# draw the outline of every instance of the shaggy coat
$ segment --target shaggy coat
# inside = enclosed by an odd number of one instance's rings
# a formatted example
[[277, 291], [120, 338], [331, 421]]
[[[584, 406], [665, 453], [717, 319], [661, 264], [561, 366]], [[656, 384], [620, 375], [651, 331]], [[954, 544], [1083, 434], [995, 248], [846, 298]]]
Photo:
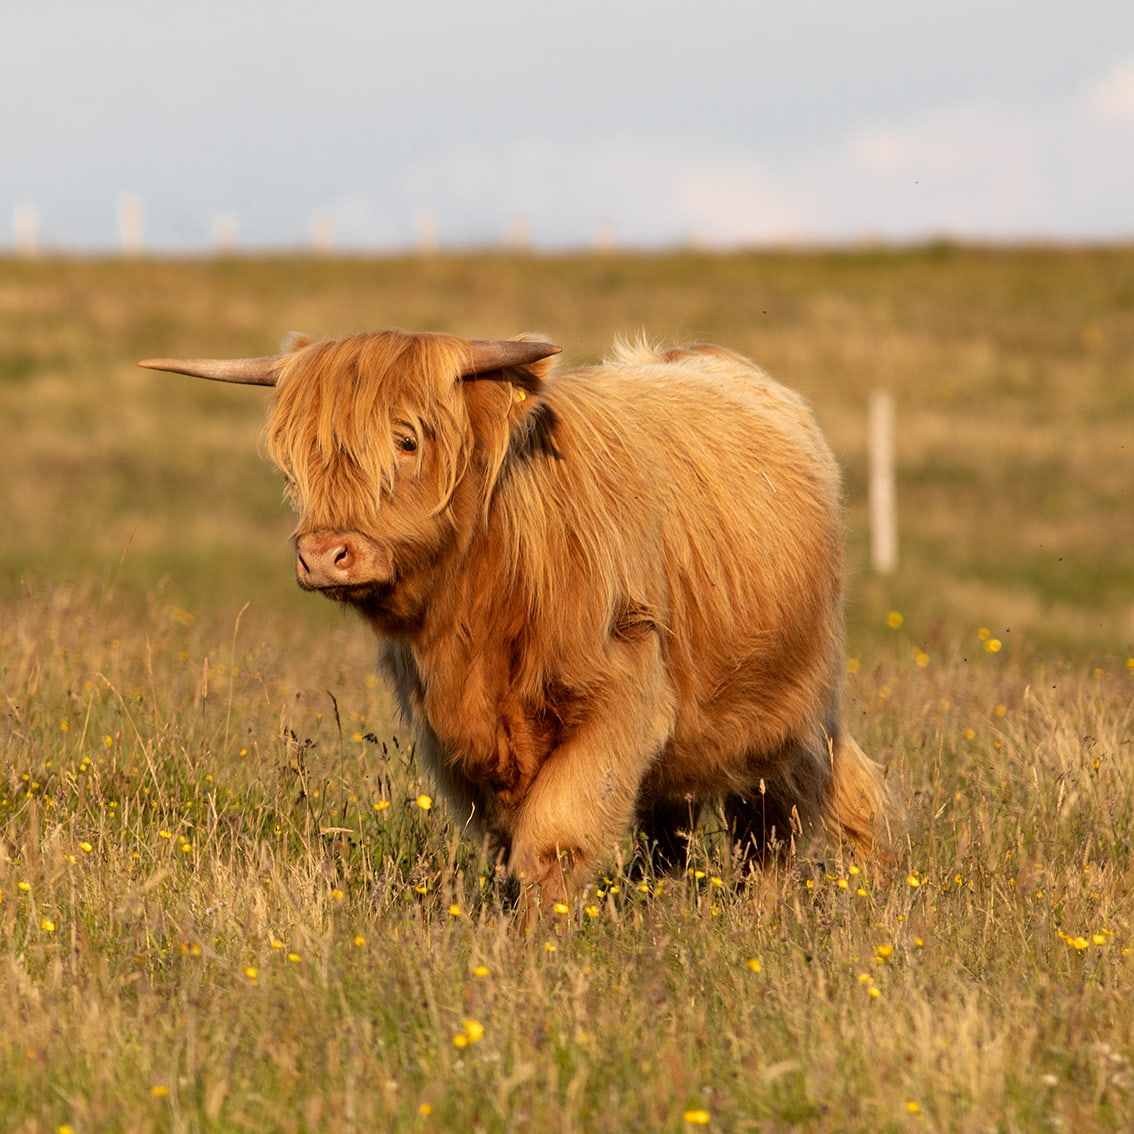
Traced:
[[604, 364], [553, 375], [548, 360], [467, 377], [470, 345], [457, 337], [381, 332], [314, 344], [300, 338], [280, 360], [266, 440], [301, 518], [295, 531], [299, 583], [355, 607], [381, 639], [380, 661], [418, 738], [417, 751], [460, 818], [482, 828], [514, 873], [539, 890], [542, 904], [570, 896], [635, 824], [663, 859], [675, 860], [701, 800], [719, 796], [739, 840], [762, 854], [819, 827], [871, 851], [884, 799], [879, 771], [840, 726], [839, 703], [843, 668], [840, 491], [837, 467], [806, 402], [740, 355], [711, 345], [669, 350], [619, 343]]

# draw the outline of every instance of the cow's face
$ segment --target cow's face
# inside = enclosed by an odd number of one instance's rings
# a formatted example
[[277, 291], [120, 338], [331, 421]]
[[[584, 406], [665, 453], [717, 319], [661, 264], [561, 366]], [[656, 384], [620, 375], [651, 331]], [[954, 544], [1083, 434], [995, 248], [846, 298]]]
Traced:
[[223, 381], [277, 387], [266, 431], [267, 451], [286, 476], [288, 495], [301, 518], [295, 530], [297, 577], [300, 585], [356, 607], [380, 630], [396, 634], [419, 628], [431, 594], [438, 593], [487, 508], [491, 490], [515, 435], [537, 436], [534, 397], [558, 347], [529, 338], [495, 341], [386, 331], [315, 343], [295, 335], [286, 354], [248, 359], [151, 359], [139, 365]]
[[354, 607], [379, 628], [387, 631], [410, 630], [420, 620], [422, 595], [411, 584], [425, 566], [441, 560], [454, 532], [444, 516], [443, 495], [437, 482], [437, 465], [425, 430], [406, 424], [396, 424], [389, 437], [393, 468], [380, 484], [367, 480], [355, 455], [343, 450], [322, 471], [331, 485], [347, 486], [350, 510], [328, 509], [301, 494], [293, 474], [288, 477], [288, 492], [300, 517], [295, 533], [296, 573], [298, 585]]
[[268, 452], [286, 476], [288, 495], [300, 516], [295, 534], [297, 583], [355, 608], [381, 632], [408, 633], [420, 627], [431, 598], [445, 583], [445, 572], [456, 567], [479, 521], [494, 472], [499, 466], [524, 400], [509, 382], [469, 380], [461, 374], [468, 346], [461, 340], [383, 333], [325, 343], [303, 344], [282, 368], [266, 433]]
[[362, 336], [331, 343], [303, 344], [282, 369], [266, 433], [268, 452], [285, 476], [287, 494], [299, 517], [294, 534], [298, 585], [354, 607], [383, 631], [410, 630], [421, 618], [422, 597], [413, 584], [425, 566], [442, 560], [454, 533], [447, 510], [463, 463], [459, 441], [447, 419], [453, 416], [455, 368], [442, 381], [441, 366], [415, 357], [415, 340], [407, 337]]

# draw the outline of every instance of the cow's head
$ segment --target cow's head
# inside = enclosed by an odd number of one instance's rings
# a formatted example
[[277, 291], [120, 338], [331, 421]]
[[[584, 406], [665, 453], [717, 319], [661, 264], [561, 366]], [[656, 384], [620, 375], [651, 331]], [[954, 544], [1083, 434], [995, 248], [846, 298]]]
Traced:
[[295, 530], [297, 579], [300, 585], [356, 607], [379, 630], [396, 633], [415, 630], [445, 570], [455, 569], [487, 507], [492, 489], [510, 454], [541, 430], [539, 392], [556, 346], [531, 340], [471, 341], [456, 337], [386, 331], [321, 342], [293, 335], [284, 354], [252, 360], [147, 360], [142, 366], [227, 381], [275, 386], [275, 396], [265, 431], [267, 452], [285, 475], [288, 495], [300, 518]]

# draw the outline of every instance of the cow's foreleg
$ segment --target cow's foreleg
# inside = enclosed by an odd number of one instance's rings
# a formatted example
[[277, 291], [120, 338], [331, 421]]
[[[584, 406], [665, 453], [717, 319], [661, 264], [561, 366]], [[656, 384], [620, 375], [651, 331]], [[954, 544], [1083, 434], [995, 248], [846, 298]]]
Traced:
[[632, 824], [642, 781], [672, 733], [676, 701], [665, 674], [656, 635], [648, 634], [632, 642], [620, 641], [613, 650], [616, 656], [599, 689], [590, 696], [581, 717], [540, 768], [517, 811], [509, 868], [521, 881], [530, 921], [535, 911], [575, 900], [599, 863]]

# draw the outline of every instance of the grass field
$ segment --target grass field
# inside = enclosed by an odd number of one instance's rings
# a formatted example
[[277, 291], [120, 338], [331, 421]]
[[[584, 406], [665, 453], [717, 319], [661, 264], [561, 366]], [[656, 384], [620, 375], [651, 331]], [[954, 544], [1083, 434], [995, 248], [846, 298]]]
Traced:
[[[583, 257], [463, 256], [392, 260], [0, 261], [0, 1011], [0, 1132], [493, 1130], [1128, 1131], [1134, 1116], [1134, 250], [986, 250], [941, 246], [904, 251]], [[847, 717], [863, 746], [888, 766], [901, 860], [883, 868], [818, 845], [789, 870], [741, 877], [710, 814], [682, 877], [642, 880], [612, 861], [587, 900], [524, 941], [512, 929], [505, 889], [420, 778], [359, 624], [295, 589], [279, 482], [257, 453], [265, 393], [136, 370], [142, 356], [267, 354], [291, 328], [320, 336], [393, 325], [495, 338], [534, 328], [564, 345], [565, 364], [598, 358], [618, 331], [675, 341], [712, 339], [745, 352], [811, 398], [846, 470], [849, 560]], [[879, 386], [897, 399], [901, 564], [892, 578], [872, 576], [866, 562], [866, 402]]]

